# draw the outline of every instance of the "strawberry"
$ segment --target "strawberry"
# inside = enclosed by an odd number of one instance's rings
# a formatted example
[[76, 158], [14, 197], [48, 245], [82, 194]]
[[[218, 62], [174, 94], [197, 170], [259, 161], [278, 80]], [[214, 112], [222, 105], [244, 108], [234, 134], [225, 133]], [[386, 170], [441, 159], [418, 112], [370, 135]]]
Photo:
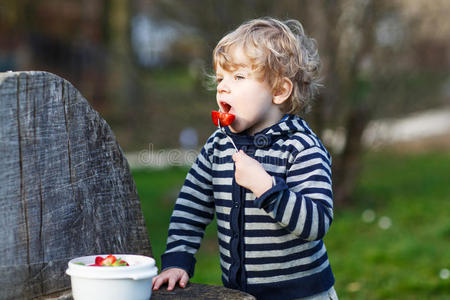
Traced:
[[116, 261], [116, 257], [113, 255], [108, 255], [107, 257], [103, 259], [100, 263], [100, 265], [105, 266], [110, 266]]
[[129, 264], [125, 261], [121, 259], [119, 259], [115, 261], [112, 265], [113, 266], [129, 266]]
[[103, 260], [103, 257], [99, 256], [98, 255], [95, 259], [95, 263], [96, 265], [100, 265], [102, 260]]
[[113, 255], [108, 255], [108, 256], [104, 258], [100, 256], [97, 256], [95, 259], [95, 263], [93, 264], [88, 265], [90, 266], [96, 266], [100, 267], [105, 266], [129, 266], [129, 264], [125, 261], [120, 258], [117, 258]]
[[211, 113], [213, 124], [214, 122], [215, 126], [219, 126], [218, 121], [220, 121], [220, 126], [225, 127], [223, 126], [228, 126], [234, 121], [235, 117], [235, 115], [230, 113], [226, 113], [218, 111], [212, 111]]

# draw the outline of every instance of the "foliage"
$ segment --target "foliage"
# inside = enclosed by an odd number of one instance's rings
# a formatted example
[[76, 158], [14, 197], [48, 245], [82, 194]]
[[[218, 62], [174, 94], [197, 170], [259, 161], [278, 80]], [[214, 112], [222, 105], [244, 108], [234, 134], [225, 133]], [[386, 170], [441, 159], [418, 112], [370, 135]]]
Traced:
[[[254, 1], [238, 1], [232, 0], [221, 6], [214, 2], [192, 1], [187, 4], [174, 5], [169, 2], [158, 2], [157, 5], [164, 16], [194, 26], [211, 49], [223, 34], [233, 29], [246, 20], [267, 15], [283, 19], [293, 18], [301, 21], [307, 33], [317, 40], [322, 63], [323, 88], [311, 115], [306, 117], [320, 137], [324, 129], [342, 127], [346, 137], [342, 153], [334, 153], [335, 199], [337, 203], [349, 203], [360, 167], [362, 151], [361, 139], [365, 128], [373, 117], [384, 117], [435, 105], [442, 101], [439, 94], [442, 83], [446, 80], [445, 76], [421, 76], [433, 62], [421, 64], [418, 60], [419, 53], [425, 49], [412, 47], [425, 39], [417, 33], [423, 22], [428, 23], [429, 16], [421, 16], [419, 23], [417, 10], [408, 10], [404, 2], [366, 0], [310, 1], [275, 1], [261, 0], [256, 6]], [[420, 79], [424, 77], [436, 80], [420, 80], [419, 84], [410, 84], [411, 74], [416, 74], [413, 78]], [[440, 42], [439, 37], [435, 37], [432, 42], [423, 43], [430, 49]], [[446, 69], [435, 66], [432, 72], [439, 73]], [[416, 2], [414, 7], [420, 7], [422, 3]], [[205, 61], [209, 61], [209, 57], [202, 57]], [[439, 15], [439, 9], [432, 12]], [[410, 14], [404, 15], [407, 10]]]
[[[407, 155], [390, 152], [370, 153], [363, 157], [363, 171], [357, 185], [355, 196], [358, 200], [356, 206], [336, 209], [333, 225], [325, 239], [336, 281], [336, 288], [341, 299], [448, 299], [450, 295], [450, 279], [445, 279], [445, 269], [450, 269], [450, 252], [446, 250], [450, 247], [450, 221], [448, 213], [450, 209], [450, 187], [448, 183], [448, 174], [450, 170], [450, 154], [443, 152], [436, 152], [417, 155]], [[159, 258], [165, 248], [169, 218], [174, 202], [187, 170], [180, 168], [162, 170], [137, 170], [133, 171], [153, 248], [153, 252], [159, 265]], [[208, 229], [201, 248], [196, 257], [198, 261], [195, 276], [191, 281], [212, 284], [221, 284], [217, 245], [216, 228], [214, 223]]]
[[[439, 106], [448, 101], [448, 35], [450, 31], [449, 0], [403, 0], [342, 0], [292, 1], [288, 0], [172, 1], [155, 1], [93, 0], [89, 2], [68, 0], [38, 0], [3, 1], [0, 7], [0, 70], [16, 69], [24, 70], [37, 69], [53, 72], [72, 82], [111, 125], [121, 146], [128, 151], [137, 151], [150, 146], [160, 149], [179, 147], [178, 135], [186, 126], [197, 130], [200, 143], [206, 140], [212, 129], [208, 112], [216, 107], [214, 94], [205, 91], [201, 81], [204, 68], [210, 70], [211, 52], [218, 40], [225, 34], [246, 20], [269, 15], [281, 19], [295, 18], [301, 21], [307, 33], [317, 40], [322, 61], [323, 87], [310, 115], [306, 116], [313, 129], [321, 136], [325, 129], [342, 129], [346, 136], [343, 152], [334, 154], [336, 203], [348, 201], [353, 191], [362, 153], [360, 139], [370, 119], [401, 115], [408, 112]], [[157, 63], [148, 65], [142, 63], [137, 53], [150, 53]], [[136, 20], [146, 20], [148, 24], [160, 25], [155, 27], [137, 26]], [[177, 32], [176, 39], [169, 38], [164, 32]], [[167, 40], [173, 41], [170, 47], [158, 47], [166, 44]], [[142, 43], [135, 43], [138, 35]]]

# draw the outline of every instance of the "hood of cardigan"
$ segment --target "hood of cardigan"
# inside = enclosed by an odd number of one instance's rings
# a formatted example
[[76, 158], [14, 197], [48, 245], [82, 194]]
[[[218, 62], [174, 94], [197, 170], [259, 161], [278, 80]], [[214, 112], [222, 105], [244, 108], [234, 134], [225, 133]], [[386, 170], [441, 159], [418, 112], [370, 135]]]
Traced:
[[284, 138], [300, 132], [311, 135], [315, 135], [304, 120], [300, 117], [295, 115], [288, 115], [276, 124], [263, 130], [259, 132], [254, 135], [249, 135], [245, 132], [239, 133], [232, 133], [228, 127], [224, 128], [229, 136], [230, 135], [238, 147], [245, 146], [256, 146], [256, 148], [268, 148], [280, 138]]

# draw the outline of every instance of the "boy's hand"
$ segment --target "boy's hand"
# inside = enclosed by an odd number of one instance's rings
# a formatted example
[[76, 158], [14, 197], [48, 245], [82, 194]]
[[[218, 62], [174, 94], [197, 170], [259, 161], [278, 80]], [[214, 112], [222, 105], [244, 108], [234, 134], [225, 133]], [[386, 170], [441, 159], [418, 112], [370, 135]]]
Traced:
[[183, 288], [186, 286], [189, 280], [189, 276], [185, 270], [178, 268], [171, 268], [164, 271], [152, 279], [152, 282], [153, 290], [158, 290], [160, 286], [167, 282], [168, 282], [168, 286], [167, 290], [169, 291], [173, 290], [177, 282], [179, 282], [179, 286]]
[[261, 195], [272, 187], [272, 177], [267, 173], [259, 162], [246, 154], [241, 150], [239, 152], [235, 153], [232, 157], [235, 163], [235, 179], [238, 184], [250, 190], [254, 193], [256, 197], [260, 197]]

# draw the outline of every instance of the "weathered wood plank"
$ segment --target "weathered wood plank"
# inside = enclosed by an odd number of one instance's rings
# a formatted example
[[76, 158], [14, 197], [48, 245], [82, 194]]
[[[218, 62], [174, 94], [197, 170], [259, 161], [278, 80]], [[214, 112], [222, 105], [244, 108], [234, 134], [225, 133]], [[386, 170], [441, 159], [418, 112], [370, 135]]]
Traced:
[[236, 290], [226, 288], [222, 286], [209, 285], [194, 283], [189, 283], [185, 288], [181, 288], [177, 286], [171, 291], [167, 291], [167, 286], [162, 286], [158, 291], [153, 291], [151, 299], [154, 300], [196, 300], [200, 299], [207, 300], [234, 300], [238, 299], [245, 300], [252, 300], [256, 299], [256, 298], [246, 293]]
[[[151, 298], [153, 300], [255, 300], [256, 298], [246, 293], [236, 290], [229, 289], [222, 286], [218, 286], [193, 283], [189, 283], [184, 289], [177, 286], [171, 291], [167, 291], [167, 285], [163, 286], [157, 291], [153, 291]], [[56, 294], [50, 297], [44, 297], [38, 300], [73, 300], [70, 291], [66, 291], [68, 292]]]
[[0, 73], [0, 270], [0, 299], [27, 299], [52, 293], [70, 287], [70, 278], [64, 274], [68, 259], [78, 256], [102, 253], [133, 253], [151, 256], [151, 250], [135, 185], [126, 160], [109, 126], [70, 83], [53, 74], [42, 72], [23, 72], [19, 73]]

